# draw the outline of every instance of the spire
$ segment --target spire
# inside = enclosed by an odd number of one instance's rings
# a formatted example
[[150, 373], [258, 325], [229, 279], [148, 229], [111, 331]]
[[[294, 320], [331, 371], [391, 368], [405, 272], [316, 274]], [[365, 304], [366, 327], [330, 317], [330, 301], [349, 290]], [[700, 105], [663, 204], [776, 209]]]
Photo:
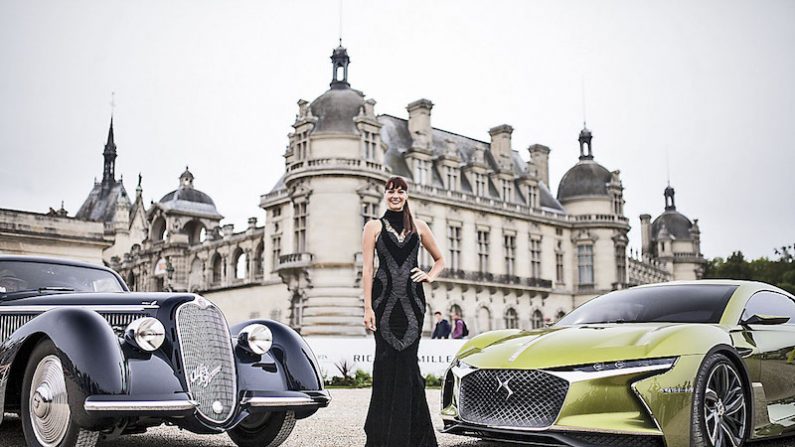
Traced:
[[117, 156], [116, 147], [114, 139], [113, 116], [111, 118], [107, 140], [103, 153], [104, 161], [103, 176], [102, 183], [103, 187], [111, 187], [115, 182], [115, 160]]
[[592, 132], [586, 127], [584, 121], [584, 127], [580, 132], [578, 140], [580, 147], [580, 153], [579, 160], [592, 160], [593, 158], [591, 142], [592, 142]]
[[342, 41], [341, 37], [339, 45], [333, 52], [331, 58], [333, 69], [332, 81], [329, 86], [333, 89], [343, 89], [351, 87], [348, 81], [348, 67], [350, 60], [346, 49], [342, 45]]
[[674, 199], [675, 191], [673, 187], [668, 184], [664, 191], [665, 203], [665, 211], [672, 211], [676, 210]]

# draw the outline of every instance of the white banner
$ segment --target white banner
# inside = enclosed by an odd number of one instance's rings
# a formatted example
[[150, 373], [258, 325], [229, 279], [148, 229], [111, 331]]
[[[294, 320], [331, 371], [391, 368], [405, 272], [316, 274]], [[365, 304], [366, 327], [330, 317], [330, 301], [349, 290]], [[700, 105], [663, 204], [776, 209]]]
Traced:
[[[372, 336], [364, 337], [351, 337], [309, 336], [304, 338], [314, 353], [318, 361], [322, 372], [328, 378], [342, 375], [338, 366], [347, 361], [350, 371], [354, 372], [359, 369], [371, 374], [375, 348], [375, 341]], [[420, 342], [418, 352], [418, 360], [421, 372], [423, 376], [430, 374], [441, 377], [459, 349], [467, 340], [444, 339], [440, 340], [423, 338]]]

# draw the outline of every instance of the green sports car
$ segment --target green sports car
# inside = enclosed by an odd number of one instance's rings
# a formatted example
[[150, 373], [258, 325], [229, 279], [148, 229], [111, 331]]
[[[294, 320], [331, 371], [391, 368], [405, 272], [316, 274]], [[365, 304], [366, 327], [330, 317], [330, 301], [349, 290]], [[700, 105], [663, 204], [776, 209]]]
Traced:
[[504, 330], [488, 332], [471, 339], [460, 349], [445, 375], [442, 390], [443, 431], [487, 439], [512, 441], [544, 446], [711, 447], [738, 447], [750, 440], [795, 434], [795, 297], [775, 287], [753, 281], [703, 280], [642, 286], [601, 295], [579, 307], [549, 328], [530, 330]]

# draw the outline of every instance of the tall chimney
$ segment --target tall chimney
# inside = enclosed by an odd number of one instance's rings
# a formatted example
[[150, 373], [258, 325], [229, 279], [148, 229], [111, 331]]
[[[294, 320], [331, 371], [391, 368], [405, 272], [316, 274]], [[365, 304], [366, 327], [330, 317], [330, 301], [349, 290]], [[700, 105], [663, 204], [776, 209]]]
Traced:
[[643, 255], [647, 255], [651, 253], [651, 215], [647, 214], [640, 215], [641, 225], [641, 241], [642, 243], [641, 252]]
[[528, 149], [532, 161], [536, 168], [538, 178], [548, 187], [550, 186], [549, 181], [549, 165], [548, 167], [550, 148], [546, 146], [538, 144], [533, 144]]
[[513, 131], [513, 127], [507, 124], [503, 124], [492, 128], [488, 131], [491, 137], [491, 142], [490, 149], [495, 159], [501, 168], [506, 170], [511, 168], [511, 148], [512, 146], [511, 135]]
[[431, 112], [434, 104], [429, 100], [425, 98], [412, 102], [406, 107], [409, 114], [408, 128], [413, 140], [413, 147], [425, 149], [430, 149], [432, 139]]

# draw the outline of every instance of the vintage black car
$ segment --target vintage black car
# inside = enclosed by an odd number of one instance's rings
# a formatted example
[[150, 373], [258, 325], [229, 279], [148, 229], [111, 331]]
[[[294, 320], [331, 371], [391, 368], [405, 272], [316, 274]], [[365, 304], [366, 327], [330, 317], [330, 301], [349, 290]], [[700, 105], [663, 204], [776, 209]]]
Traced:
[[107, 268], [88, 264], [47, 258], [0, 256], [0, 418], [6, 411], [19, 413], [27, 445], [34, 447], [86, 447], [128, 433], [139, 433], [165, 422], [201, 434], [227, 433], [237, 445], [245, 447], [278, 446], [288, 437], [297, 419], [308, 417], [330, 403], [313, 352], [296, 332], [281, 323], [268, 320], [249, 321], [229, 327], [222, 312], [208, 300], [191, 293], [131, 293], [119, 275]]

